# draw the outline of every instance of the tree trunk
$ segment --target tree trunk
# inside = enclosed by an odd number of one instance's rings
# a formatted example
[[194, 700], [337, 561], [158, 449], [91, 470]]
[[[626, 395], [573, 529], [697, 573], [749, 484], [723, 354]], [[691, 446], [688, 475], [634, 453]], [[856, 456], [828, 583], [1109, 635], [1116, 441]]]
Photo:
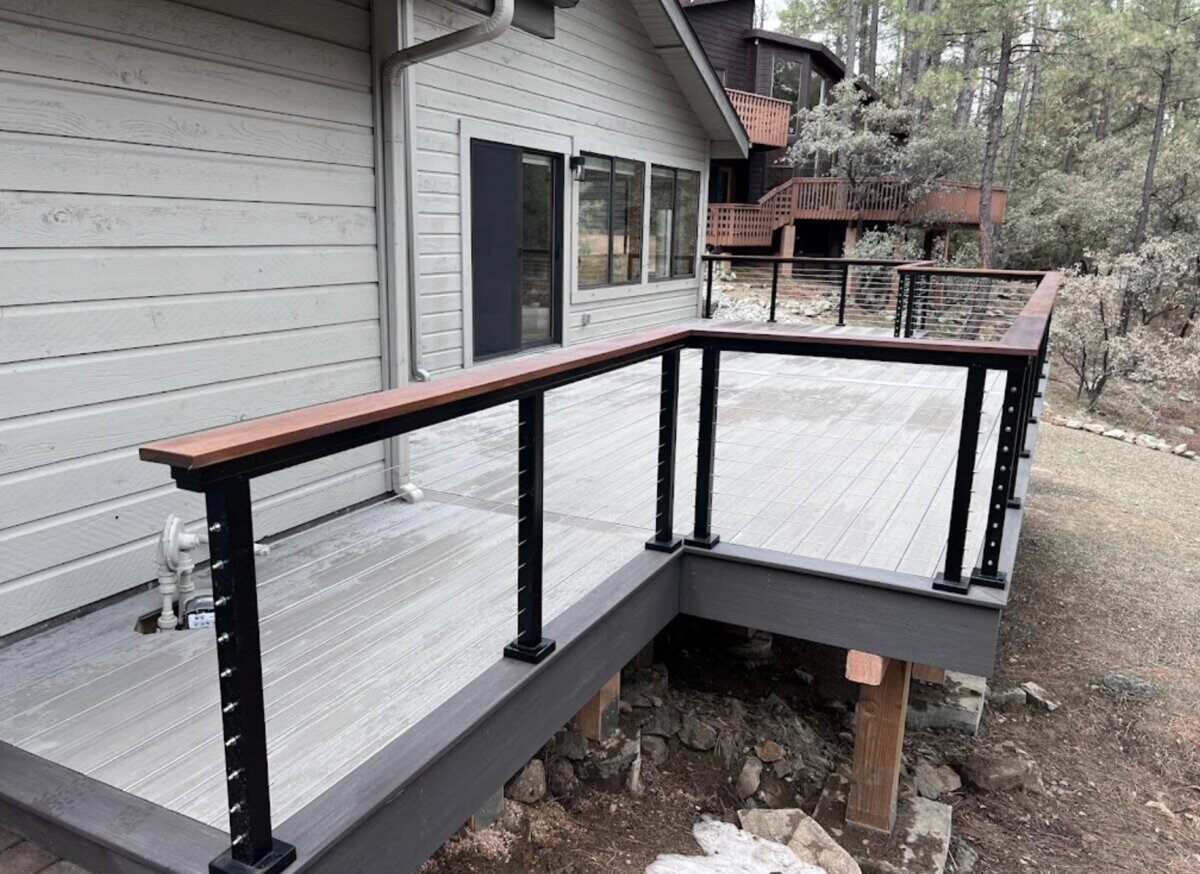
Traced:
[[844, 60], [846, 77], [852, 81], [855, 77], [855, 73], [857, 57], [856, 53], [859, 34], [860, 0], [849, 0], [847, 8], [845, 48]]
[[958, 93], [954, 117], [954, 123], [956, 127], [963, 127], [969, 123], [976, 92], [976, 68], [978, 64], [978, 47], [974, 34], [969, 34], [964, 37], [963, 48], [963, 60], [962, 83]]
[[921, 0], [907, 0], [903, 36], [903, 50], [901, 56], [899, 83], [899, 95], [902, 103], [910, 101], [916, 80], [920, 54], [920, 49], [917, 43], [917, 35], [910, 25], [911, 19], [919, 13], [921, 8]]
[[[1162, 139], [1167, 105], [1171, 84], [1174, 55], [1173, 50], [1168, 53], [1161, 73], [1154, 127], [1143, 180], [1141, 204], [1135, 229], [1130, 248], [1135, 252], [1145, 240], [1153, 192], [1155, 167]], [[1117, 332], [1119, 336], [1126, 336], [1133, 302], [1134, 292], [1130, 284], [1123, 295]], [[1181, 0], [1175, 0], [1172, 29], [1177, 31], [1181, 20]]]
[[990, 268], [993, 262], [995, 235], [995, 229], [991, 214], [993, 188], [996, 165], [1003, 125], [1004, 106], [1010, 72], [1013, 37], [1013, 22], [1008, 22], [1002, 32], [994, 86], [988, 111], [987, 134], [981, 178], [980, 205], [980, 262], [982, 267]]
[[1035, 35], [1031, 51], [1023, 73], [1021, 90], [1009, 146], [1009, 152], [1004, 177], [1004, 187], [1011, 187], [1023, 126], [1030, 102], [1040, 56]]
[[875, 85], [877, 76], [878, 43], [881, 0], [875, 0], [871, 4], [867, 39], [863, 62], [861, 66], [863, 72], [870, 84]]

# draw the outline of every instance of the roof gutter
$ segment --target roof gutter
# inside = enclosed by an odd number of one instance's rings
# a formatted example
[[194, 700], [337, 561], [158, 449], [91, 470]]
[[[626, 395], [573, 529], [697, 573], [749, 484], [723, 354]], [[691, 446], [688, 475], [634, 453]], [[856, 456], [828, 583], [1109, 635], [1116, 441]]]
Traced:
[[[381, 75], [382, 112], [385, 142], [395, 142], [395, 123], [393, 107], [393, 89], [403, 81], [403, 73], [415, 64], [495, 39], [511, 28], [516, 0], [494, 0], [493, 12], [484, 21], [463, 29], [395, 51], [383, 61]], [[417, 381], [427, 381], [431, 376], [420, 365], [420, 317], [415, 268], [416, 234], [413, 221], [405, 221], [407, 240], [408, 279], [407, 283], [409, 364], [410, 376]], [[412, 202], [413, 176], [411, 159], [412, 145], [406, 139], [403, 158], [404, 188], [407, 199]], [[392, 150], [383, 149], [382, 171], [386, 180], [395, 172]], [[393, 220], [388, 226], [395, 228], [398, 224]], [[403, 265], [394, 265], [397, 272]]]

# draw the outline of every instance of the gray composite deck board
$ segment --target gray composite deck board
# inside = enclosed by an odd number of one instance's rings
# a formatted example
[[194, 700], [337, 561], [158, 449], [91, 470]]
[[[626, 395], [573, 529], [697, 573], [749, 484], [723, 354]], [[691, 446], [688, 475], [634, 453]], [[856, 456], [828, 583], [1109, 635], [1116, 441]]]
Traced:
[[[265, 691], [274, 811], [281, 822], [343, 779], [490, 668], [516, 629], [516, 409], [508, 404], [413, 434], [412, 477], [429, 495], [417, 506], [388, 499], [284, 538], [259, 563]], [[841, 566], [848, 573], [929, 580], [943, 559], [964, 377], [962, 369], [730, 353], [723, 357], [713, 527], [729, 547], [760, 547]], [[140, 636], [131, 630], [138, 613], [153, 607], [153, 597], [143, 594], [0, 650], [0, 740], [217, 828], [227, 827], [215, 659], [211, 633]], [[551, 622], [640, 552], [653, 523], [659, 363], [651, 361], [552, 391], [546, 398], [546, 617]], [[699, 355], [683, 355], [675, 527], [688, 532], [694, 494]], [[998, 397], [996, 374], [989, 381], [977, 467], [990, 477]], [[979, 553], [982, 515], [973, 511], [967, 554]]]

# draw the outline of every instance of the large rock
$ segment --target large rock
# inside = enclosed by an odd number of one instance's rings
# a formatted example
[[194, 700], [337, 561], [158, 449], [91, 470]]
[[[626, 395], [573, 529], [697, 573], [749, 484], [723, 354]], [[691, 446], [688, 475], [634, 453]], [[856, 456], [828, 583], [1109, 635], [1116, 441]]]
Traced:
[[1036, 763], [1027, 757], [1011, 752], [980, 750], [973, 753], [968, 759], [963, 770], [963, 775], [970, 784], [988, 791], [1000, 791], [1018, 789], [1027, 789], [1038, 790], [1042, 789], [1040, 773]]
[[506, 785], [505, 794], [512, 800], [527, 804], [531, 804], [538, 801], [545, 795], [547, 786], [545, 769], [541, 760], [533, 759]]
[[1020, 684], [1020, 688], [1026, 693], [1027, 698], [1030, 702], [1047, 711], [1052, 712], [1056, 710], [1061, 706], [1059, 702], [1051, 697], [1049, 692], [1038, 684], [1031, 681]]
[[742, 768], [735, 786], [735, 791], [738, 797], [744, 800], [755, 794], [759, 789], [763, 768], [763, 762], [756, 757], [750, 756], [746, 760]]
[[578, 786], [578, 781], [573, 767], [570, 762], [563, 758], [557, 758], [552, 760], [546, 769], [547, 784], [550, 792], [554, 797], [563, 798], [571, 796]]
[[986, 698], [988, 705], [995, 710], [1007, 711], [1019, 710], [1027, 704], [1027, 695], [1023, 688], [1015, 687], [1001, 691], [988, 691]]
[[590, 750], [587, 758], [579, 764], [577, 770], [580, 777], [590, 783], [614, 791], [620, 790], [628, 785], [628, 773], [635, 763], [639, 763], [641, 748], [640, 740], [632, 738], [618, 737], [598, 749]]
[[985, 678], [947, 670], [943, 686], [914, 685], [910, 691], [909, 706], [906, 717], [906, 725], [909, 730], [926, 729], [958, 730], [972, 735], [977, 732], [982, 714], [987, 687]]
[[656, 767], [665, 764], [669, 758], [669, 747], [667, 741], [662, 737], [651, 735], [645, 735], [641, 740], [643, 756], [653, 763]]
[[1130, 677], [1121, 673], [1111, 673], [1102, 678], [1101, 682], [1102, 686], [1111, 692], [1118, 694], [1129, 694], [1152, 695], [1156, 688], [1148, 681]]
[[696, 825], [692, 832], [705, 856], [661, 855], [645, 869], [646, 874], [823, 874], [821, 869], [802, 862], [793, 850], [779, 843], [766, 840], [727, 823], [716, 821], [705, 821]]
[[770, 764], [778, 761], [784, 758], [785, 754], [784, 748], [778, 743], [772, 740], [769, 740], [757, 745], [755, 749], [759, 759], [764, 763]]
[[922, 797], [935, 800], [944, 794], [958, 790], [962, 784], [961, 778], [953, 769], [945, 765], [936, 765], [928, 760], [923, 759], [917, 762], [913, 769], [912, 777], [915, 790]]
[[788, 844], [800, 860], [824, 869], [829, 874], [860, 874], [860, 867], [850, 854], [814, 820], [799, 809], [738, 811], [743, 829], [766, 839]]
[[680, 741], [693, 750], [702, 751], [709, 751], [715, 747], [718, 737], [716, 728], [692, 714], [686, 714], [683, 718], [678, 734]]
[[681, 729], [681, 722], [678, 712], [674, 707], [665, 704], [649, 711], [644, 721], [640, 722], [643, 735], [653, 735], [666, 738], [674, 736]]

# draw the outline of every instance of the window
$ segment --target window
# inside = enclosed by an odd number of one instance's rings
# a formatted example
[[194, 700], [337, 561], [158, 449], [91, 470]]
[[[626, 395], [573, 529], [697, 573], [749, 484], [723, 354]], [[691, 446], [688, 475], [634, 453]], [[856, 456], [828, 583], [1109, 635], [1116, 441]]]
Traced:
[[694, 276], [698, 228], [699, 200], [699, 173], [654, 165], [651, 172], [651, 202], [649, 256], [649, 275], [652, 280]]
[[798, 60], [776, 57], [773, 60], [772, 87], [771, 97], [786, 101], [792, 105], [793, 109], [789, 124], [789, 134], [797, 133], [803, 68], [802, 62]]
[[578, 285], [582, 288], [640, 282], [641, 277], [642, 233], [645, 166], [641, 163], [618, 158], [585, 155], [583, 175], [579, 188], [578, 256]]
[[827, 102], [829, 85], [825, 77], [815, 70], [811, 70], [807, 95], [807, 108], [812, 109]]

